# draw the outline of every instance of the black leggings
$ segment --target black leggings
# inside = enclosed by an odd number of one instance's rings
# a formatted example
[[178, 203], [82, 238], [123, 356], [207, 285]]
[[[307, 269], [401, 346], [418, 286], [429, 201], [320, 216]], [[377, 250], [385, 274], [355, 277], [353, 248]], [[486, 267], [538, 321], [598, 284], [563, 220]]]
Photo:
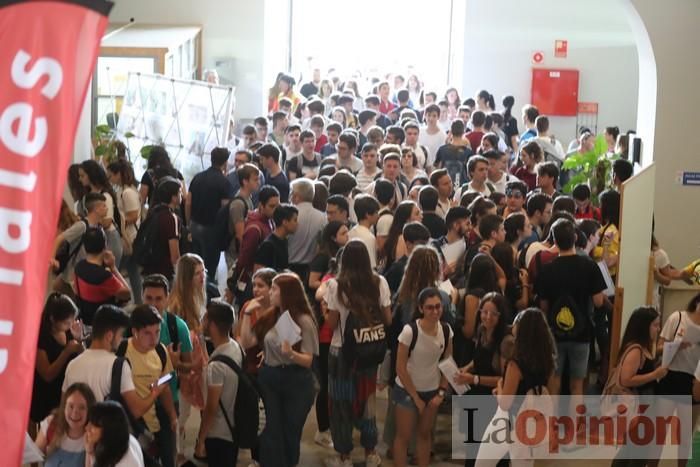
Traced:
[[323, 432], [330, 429], [328, 398], [328, 360], [330, 345], [329, 343], [322, 343], [319, 345], [318, 372], [320, 389], [316, 399], [315, 408], [316, 406], [316, 417], [319, 432]]

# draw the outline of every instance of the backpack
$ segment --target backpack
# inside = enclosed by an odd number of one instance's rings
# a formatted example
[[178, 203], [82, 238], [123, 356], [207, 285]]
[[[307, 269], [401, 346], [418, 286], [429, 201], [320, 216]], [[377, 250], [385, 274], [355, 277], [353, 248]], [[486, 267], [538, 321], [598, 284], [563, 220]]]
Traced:
[[165, 321], [169, 334], [171, 342], [173, 346], [173, 349], [177, 349], [180, 343], [179, 333], [178, 333], [176, 316], [171, 313], [166, 311], [165, 314]]
[[388, 349], [387, 332], [385, 325], [382, 323], [380, 318], [372, 318], [371, 322], [362, 324], [351, 310], [346, 318], [344, 330], [341, 325], [342, 351], [345, 362], [349, 367], [361, 370], [376, 367], [383, 362]]
[[[216, 355], [209, 362], [220, 361], [233, 370], [239, 379], [232, 417], [229, 410], [224, 407], [220, 398], [219, 405], [235, 442], [240, 448], [249, 449], [256, 447], [259, 433], [263, 430], [260, 414], [262, 402], [259, 389], [253, 381], [232, 358], [222, 355]], [[238, 343], [236, 342], [244, 357], [245, 353]], [[230, 423], [232, 418], [235, 424]]]
[[585, 311], [580, 309], [580, 305], [567, 293], [562, 293], [554, 302], [548, 314], [549, 324], [556, 341], [561, 341], [576, 340], [582, 337], [588, 328], [591, 320]]
[[455, 146], [456, 149], [453, 158], [442, 160], [442, 167], [446, 169], [454, 185], [459, 186], [468, 180], [467, 167], [467, 162], [469, 155], [469, 150], [466, 146], [462, 147]]
[[230, 211], [232, 203], [236, 200], [241, 200], [244, 206], [243, 217], [245, 219], [248, 212], [248, 206], [245, 199], [237, 193], [234, 198], [218, 209], [215, 220], [214, 229], [216, 233], [216, 244], [219, 251], [226, 251], [235, 237], [235, 233], [232, 232], [229, 226], [230, 222]]
[[[55, 258], [59, 265], [59, 266], [55, 273], [58, 275], [64, 271], [70, 262], [79, 252], [83, 244], [83, 237], [82, 235], [79, 241], [75, 248], [71, 252], [70, 248], [70, 244], [66, 239], [62, 242], [56, 252]], [[89, 227], [88, 222], [84, 217], [79, 220], [84, 223], [86, 231]]]
[[[390, 363], [391, 361], [389, 385], [393, 385], [397, 374], [396, 370], [398, 346], [398, 333], [395, 338], [392, 334], [391, 342]], [[412, 339], [408, 349], [408, 358], [411, 355], [417, 343], [418, 333], [417, 320], [413, 320], [409, 323], [412, 333]], [[440, 323], [443, 334], [445, 346], [439, 360], [444, 359], [448, 345], [450, 332], [450, 328], [448, 324], [441, 320]], [[394, 326], [394, 319], [392, 319], [392, 329]]]
[[156, 243], [158, 234], [158, 215], [164, 210], [169, 210], [168, 206], [164, 204], [159, 204], [149, 210], [148, 214], [141, 224], [136, 237], [134, 240], [132, 248], [132, 255], [140, 266], [146, 266], [151, 264], [155, 259], [154, 247]]

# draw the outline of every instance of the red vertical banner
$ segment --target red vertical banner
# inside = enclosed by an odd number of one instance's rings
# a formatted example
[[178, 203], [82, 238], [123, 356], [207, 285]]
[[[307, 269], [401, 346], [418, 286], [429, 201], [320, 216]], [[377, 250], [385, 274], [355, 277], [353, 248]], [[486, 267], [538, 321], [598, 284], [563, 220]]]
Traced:
[[42, 0], [36, 1], [0, 0], [0, 135], [0, 440], [5, 450], [1, 465], [20, 466], [32, 391], [38, 330], [45, 295], [49, 258], [78, 121], [94, 67], [101, 38], [107, 24], [107, 16], [112, 4], [102, 0]]

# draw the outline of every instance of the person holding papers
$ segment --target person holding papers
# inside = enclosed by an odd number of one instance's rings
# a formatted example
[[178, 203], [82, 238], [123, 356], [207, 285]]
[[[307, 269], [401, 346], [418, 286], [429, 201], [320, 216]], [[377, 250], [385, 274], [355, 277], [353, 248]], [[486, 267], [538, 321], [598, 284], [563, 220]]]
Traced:
[[319, 354], [318, 329], [301, 281], [294, 273], [283, 273], [274, 277], [270, 291], [270, 302], [272, 309], [263, 315], [259, 315], [251, 333], [247, 333], [245, 348], [262, 341], [264, 353], [264, 364], [258, 373], [258, 380], [265, 405], [266, 425], [260, 439], [260, 465], [281, 466], [291, 466], [299, 464], [300, 444], [304, 424], [315, 399], [314, 377], [311, 369], [313, 358]]
[[451, 357], [453, 332], [449, 325], [440, 320], [443, 311], [440, 291], [436, 288], [431, 287], [422, 290], [418, 297], [419, 318], [405, 325], [398, 339], [399, 343], [396, 366], [397, 376], [391, 397], [396, 406], [395, 413], [397, 431], [393, 446], [394, 465], [401, 467], [407, 465], [407, 448], [413, 434], [416, 430], [416, 455], [419, 466], [428, 466], [430, 461], [432, 427], [439, 407], [445, 398], [448, 387], [447, 379], [441, 374], [438, 364], [441, 360]]
[[[477, 319], [478, 325], [475, 337], [475, 347], [472, 361], [455, 376], [455, 383], [469, 385], [471, 389], [468, 394], [473, 395], [490, 396], [498, 381], [503, 375], [505, 349], [512, 345], [513, 337], [508, 331], [508, 324], [510, 320], [510, 311], [507, 299], [497, 292], [489, 292], [480, 300]], [[490, 417], [478, 417], [473, 432], [473, 439], [481, 439]], [[476, 446], [473, 452], [465, 465], [473, 465], [473, 460], [476, 456]], [[496, 410], [495, 397], [492, 408], [494, 414]]]

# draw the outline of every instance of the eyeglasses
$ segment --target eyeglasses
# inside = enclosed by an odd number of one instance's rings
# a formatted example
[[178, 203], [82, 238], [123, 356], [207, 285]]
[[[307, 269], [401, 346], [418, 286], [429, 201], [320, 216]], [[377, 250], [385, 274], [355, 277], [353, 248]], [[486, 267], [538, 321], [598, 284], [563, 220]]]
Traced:
[[442, 304], [438, 303], [439, 304], [431, 305], [424, 305], [423, 308], [424, 310], [429, 311], [440, 311], [442, 308]]

